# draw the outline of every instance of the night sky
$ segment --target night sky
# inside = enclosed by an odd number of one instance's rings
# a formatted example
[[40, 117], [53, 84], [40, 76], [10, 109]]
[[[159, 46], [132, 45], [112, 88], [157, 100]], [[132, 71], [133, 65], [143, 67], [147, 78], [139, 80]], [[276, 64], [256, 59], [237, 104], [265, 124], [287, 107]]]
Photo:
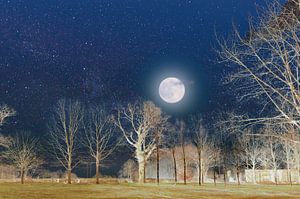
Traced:
[[[34, 133], [43, 135], [46, 131], [46, 124], [52, 108], [60, 98], [67, 97], [81, 100], [84, 104], [99, 103], [106, 103], [112, 105], [132, 102], [137, 99], [152, 100], [170, 115], [185, 115], [198, 112], [204, 115], [209, 115], [218, 110], [231, 105], [232, 99], [220, 81], [225, 67], [218, 63], [215, 51], [216, 43], [215, 31], [219, 36], [226, 36], [232, 29], [233, 20], [242, 32], [246, 32], [248, 16], [255, 15], [257, 5], [262, 5], [266, 0], [108, 0], [5, 0], [0, 0], [0, 102], [7, 104], [16, 109], [18, 115], [11, 120], [9, 128], [5, 131], [21, 129], [30, 130]], [[170, 106], [161, 101], [157, 96], [156, 85], [161, 77], [175, 75], [182, 79], [187, 88], [187, 95], [181, 104]]]

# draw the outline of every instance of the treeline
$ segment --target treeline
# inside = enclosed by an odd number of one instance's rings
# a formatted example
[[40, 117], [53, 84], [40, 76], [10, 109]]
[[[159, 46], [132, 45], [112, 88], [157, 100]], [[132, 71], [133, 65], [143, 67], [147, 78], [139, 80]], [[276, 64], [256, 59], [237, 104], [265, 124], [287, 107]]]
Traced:
[[[300, 155], [299, 134], [296, 129], [285, 125], [267, 125], [254, 128], [251, 126], [246, 128], [237, 121], [236, 116], [227, 113], [225, 119], [217, 119], [214, 128], [208, 129], [199, 115], [194, 115], [181, 120], [168, 116], [158, 107], [150, 101], [140, 101], [112, 111], [106, 110], [104, 106], [97, 106], [85, 107], [79, 101], [67, 100], [60, 100], [54, 108], [48, 124], [47, 144], [42, 146], [37, 138], [33, 137], [27, 132], [20, 132], [13, 136], [5, 136], [1, 135], [0, 140], [1, 148], [1, 162], [15, 167], [23, 184], [26, 176], [44, 165], [49, 161], [57, 161], [66, 172], [67, 183], [72, 183], [72, 172], [74, 168], [86, 161], [91, 161], [95, 166], [95, 182], [99, 183], [101, 163], [105, 160], [111, 158], [114, 151], [119, 147], [126, 145], [132, 149], [133, 162], [127, 162], [123, 167], [123, 172], [137, 173], [137, 179], [140, 184], [146, 182], [146, 167], [149, 162], [155, 160], [156, 164], [156, 180], [159, 184], [160, 176], [159, 169], [166, 165], [160, 165], [161, 154], [167, 152], [172, 160], [172, 166], [174, 182], [178, 182], [179, 172], [185, 185], [190, 178], [190, 165], [192, 159], [193, 167], [197, 169], [197, 181], [201, 186], [207, 178], [208, 170], [213, 172], [213, 180], [215, 184], [219, 175], [223, 174], [223, 181], [226, 185], [228, 181], [227, 170], [235, 171], [235, 177], [239, 185], [245, 169], [252, 169], [252, 181], [256, 184], [255, 169], [272, 169], [275, 173], [273, 181], [278, 184], [277, 169], [287, 169], [290, 183], [292, 183], [291, 170], [298, 169], [300, 182]], [[4, 105], [1, 109], [2, 125], [6, 118], [14, 115], [15, 111]], [[48, 158], [44, 158], [38, 153], [43, 148]], [[121, 164], [117, 160], [114, 164]]]

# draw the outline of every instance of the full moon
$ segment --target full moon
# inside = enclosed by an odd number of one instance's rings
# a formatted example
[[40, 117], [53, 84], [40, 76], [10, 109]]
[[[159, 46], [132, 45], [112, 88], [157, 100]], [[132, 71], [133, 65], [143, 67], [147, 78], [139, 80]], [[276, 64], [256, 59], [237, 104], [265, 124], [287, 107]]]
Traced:
[[185, 87], [183, 83], [180, 79], [174, 77], [170, 77], [165, 79], [160, 83], [159, 90], [159, 94], [160, 96], [165, 102], [170, 103], [176, 103], [180, 101], [181, 101], [185, 94]]

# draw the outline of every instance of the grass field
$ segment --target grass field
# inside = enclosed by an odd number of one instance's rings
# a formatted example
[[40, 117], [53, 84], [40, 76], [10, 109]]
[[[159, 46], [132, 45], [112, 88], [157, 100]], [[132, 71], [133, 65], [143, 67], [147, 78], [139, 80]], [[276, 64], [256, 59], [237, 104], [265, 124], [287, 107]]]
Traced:
[[264, 198], [280, 199], [287, 198], [300, 198], [300, 185], [289, 186], [285, 185], [276, 186], [272, 185], [243, 185], [239, 187], [235, 185], [229, 185], [225, 188], [222, 184], [216, 186], [210, 185], [205, 185], [201, 187], [197, 185], [181, 185], [163, 184], [159, 186], [155, 184], [137, 185], [139, 184], [102, 184], [98, 185], [94, 184], [75, 184], [69, 185], [54, 183], [32, 183], [23, 185], [15, 183], [0, 183], [0, 199], [50, 199], [59, 198], [63, 199], [108, 198], [156, 198], [180, 198], [197, 199], [195, 198], [204, 199], [206, 198], [211, 199], [235, 199], [240, 198], [244, 199], [249, 198], [249, 199]]

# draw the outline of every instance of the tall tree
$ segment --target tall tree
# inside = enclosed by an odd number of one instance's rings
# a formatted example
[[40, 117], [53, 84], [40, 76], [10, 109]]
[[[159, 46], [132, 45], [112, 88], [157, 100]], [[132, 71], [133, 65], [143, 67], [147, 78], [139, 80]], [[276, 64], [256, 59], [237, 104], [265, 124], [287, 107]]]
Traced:
[[219, 173], [221, 173], [221, 167], [223, 170], [223, 176], [224, 186], [227, 186], [227, 167], [232, 157], [229, 143], [232, 139], [232, 135], [237, 134], [240, 132], [240, 127], [238, 121], [240, 120], [240, 116], [233, 112], [220, 112], [217, 116], [216, 120], [217, 122], [215, 126], [215, 129], [217, 133], [214, 137], [215, 137], [214, 141], [219, 147], [218, 156], [219, 154]]
[[153, 102], [147, 101], [142, 103], [141, 102], [137, 102], [133, 104], [128, 104], [128, 106], [124, 108], [119, 109], [115, 123], [119, 128], [128, 144], [135, 149], [135, 157], [138, 161], [139, 177], [139, 183], [143, 183], [145, 176], [145, 166], [146, 162], [152, 153], [155, 149], [155, 143], [154, 134], [156, 127], [166, 120], [166, 118], [163, 114], [160, 108], [156, 107]]
[[73, 168], [77, 166], [80, 160], [75, 159], [75, 154], [78, 149], [80, 144], [78, 139], [79, 137], [79, 132], [82, 127], [82, 124], [84, 116], [84, 111], [83, 107], [79, 101], [75, 101], [62, 99], [58, 102], [56, 107], [54, 108], [52, 120], [49, 124], [49, 133], [50, 137], [49, 142], [52, 148], [51, 152], [53, 153], [55, 157], [60, 163], [67, 171], [67, 180], [68, 184], [71, 184], [71, 175]]
[[[220, 148], [217, 147], [215, 147], [213, 152], [213, 164], [212, 162], [213, 170], [213, 175], [214, 185], [216, 186], [217, 181], [216, 170], [218, 166], [221, 166], [218, 164], [220, 157], [220, 152], [221, 152]], [[217, 142], [214, 142], [214, 145], [216, 146], [217, 144]]]
[[177, 168], [176, 153], [176, 149], [175, 151], [177, 144], [178, 146], [179, 140], [179, 133], [175, 125], [169, 122], [168, 124], [167, 122], [167, 129], [166, 127], [167, 133], [167, 134], [165, 138], [165, 143], [164, 143], [169, 150], [170, 148], [173, 163], [174, 179], [175, 185], [177, 182]]
[[232, 141], [232, 146], [233, 144], [231, 151], [232, 149], [231, 162], [235, 168], [236, 172], [236, 177], [238, 185], [240, 185], [240, 178], [242, 163], [244, 159], [245, 154], [243, 152], [243, 146], [241, 146], [241, 142], [239, 142], [239, 139], [235, 137], [237, 137], [241, 136], [238, 134], [234, 135], [236, 136], [231, 136], [234, 137]]
[[163, 135], [164, 129], [162, 125], [158, 126], [155, 130], [154, 137], [155, 141], [156, 155], [156, 180], [158, 185], [160, 181], [160, 174], [159, 176], [160, 168], [160, 151], [159, 151], [162, 139], [163, 139]]
[[208, 136], [204, 127], [203, 126], [201, 118], [199, 116], [197, 117], [193, 117], [191, 123], [192, 121], [191, 128], [192, 126], [193, 138], [193, 142], [197, 149], [198, 157], [198, 184], [201, 185], [203, 184], [203, 153], [204, 147], [207, 143], [208, 139]]
[[186, 152], [186, 140], [185, 142], [186, 136], [186, 125], [184, 121], [182, 120], [178, 121], [176, 121], [177, 130], [179, 131], [180, 144], [182, 152], [183, 171], [183, 176], [184, 184], [188, 183], [187, 182], [187, 169]]
[[160, 148], [163, 143], [164, 139], [165, 139], [166, 131], [168, 127], [168, 123], [167, 122], [168, 116], [164, 115], [164, 120], [159, 124], [157, 126], [154, 131], [155, 146], [156, 150], [156, 180], [158, 185], [160, 181]]
[[86, 118], [84, 127], [85, 133], [85, 140], [84, 142], [86, 147], [87, 147], [90, 154], [95, 160], [96, 180], [96, 184], [99, 184], [100, 170], [100, 166], [102, 161], [109, 157], [116, 148], [120, 140], [115, 136], [113, 136], [114, 131], [114, 127], [111, 115], [107, 114], [104, 107], [98, 106], [94, 106], [89, 109], [87, 114], [87, 118]]

